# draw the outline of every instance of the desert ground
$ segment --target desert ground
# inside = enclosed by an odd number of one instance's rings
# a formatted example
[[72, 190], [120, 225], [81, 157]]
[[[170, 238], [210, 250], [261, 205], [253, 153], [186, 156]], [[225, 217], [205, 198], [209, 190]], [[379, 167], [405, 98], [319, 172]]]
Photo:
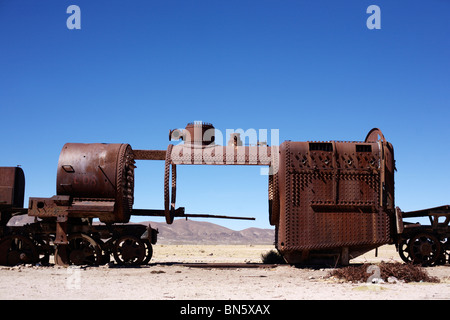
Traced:
[[[130, 299], [163, 300], [175, 299], [180, 300], [246, 300], [251, 299], [266, 300], [365, 299], [369, 300], [404, 299], [427, 300], [450, 299], [450, 269], [449, 265], [426, 268], [429, 275], [438, 277], [441, 283], [393, 283], [373, 284], [344, 282], [329, 276], [330, 268], [313, 269], [309, 268], [299, 268], [287, 265], [267, 265], [263, 267], [255, 267], [254, 263], [261, 263], [261, 254], [274, 249], [269, 245], [155, 245], [153, 257], [149, 265], [137, 267], [122, 267], [112, 264], [96, 267], [31, 266], [0, 267], [0, 299], [25, 299], [34, 300], [45, 299], [56, 300], [69, 299], [92, 300], [113, 299], [126, 300]], [[350, 262], [354, 263], [366, 262], [375, 264], [381, 261], [401, 261], [393, 246], [384, 246], [379, 249], [378, 257], [374, 257], [374, 250]], [[237, 263], [237, 267], [229, 268], [225, 267], [219, 263]], [[217, 263], [217, 266], [199, 267], [201, 263]]]

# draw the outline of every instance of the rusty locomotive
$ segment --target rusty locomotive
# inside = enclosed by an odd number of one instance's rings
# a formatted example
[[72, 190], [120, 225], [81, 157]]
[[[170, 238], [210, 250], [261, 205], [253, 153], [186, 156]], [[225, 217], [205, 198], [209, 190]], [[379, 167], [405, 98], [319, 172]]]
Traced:
[[[63, 147], [59, 158], [56, 183], [56, 195], [50, 198], [30, 197], [28, 207], [24, 208], [25, 175], [21, 167], [0, 167], [0, 265], [11, 265], [26, 263], [48, 263], [51, 256], [58, 265], [97, 265], [109, 262], [112, 255], [118, 264], [140, 265], [150, 262], [158, 231], [149, 226], [129, 223], [131, 216], [164, 216], [169, 225], [176, 217], [251, 218], [187, 214], [183, 207], [176, 208], [176, 165], [247, 165], [268, 166], [269, 221], [275, 228], [275, 246], [288, 263], [322, 263], [347, 265], [351, 259], [385, 244], [395, 244], [403, 261], [429, 265], [449, 263], [449, 233], [450, 209], [449, 205], [411, 212], [403, 212], [394, 204], [394, 176], [395, 166], [393, 146], [387, 141], [379, 129], [371, 129], [364, 141], [350, 142], [336, 141], [314, 142], [285, 141], [280, 146], [263, 144], [243, 145], [239, 134], [232, 134], [227, 146], [215, 145], [215, 128], [211, 124], [189, 123], [185, 129], [170, 130], [170, 140], [183, 140], [178, 144], [169, 144], [167, 150], [133, 150], [129, 144], [90, 144], [68, 143]], [[133, 209], [135, 160], [164, 160], [164, 209]], [[12, 218], [20, 215], [34, 217], [33, 223], [17, 226], [7, 224]], [[429, 217], [430, 225], [405, 222], [404, 218]]]

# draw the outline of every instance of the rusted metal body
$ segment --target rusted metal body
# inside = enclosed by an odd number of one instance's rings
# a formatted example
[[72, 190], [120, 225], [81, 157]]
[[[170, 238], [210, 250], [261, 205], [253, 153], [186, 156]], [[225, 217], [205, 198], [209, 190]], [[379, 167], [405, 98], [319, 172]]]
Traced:
[[134, 198], [134, 157], [130, 144], [104, 144], [96, 143], [92, 144], [66, 143], [60, 154], [57, 173], [57, 195], [72, 197], [73, 201], [71, 211], [71, 217], [93, 217], [98, 218], [103, 222], [125, 223], [129, 221]]
[[133, 154], [130, 146], [126, 144], [89, 144], [67, 143], [63, 148], [60, 154], [57, 173], [57, 195], [51, 198], [30, 198], [28, 215], [43, 218], [58, 217], [62, 219], [64, 214], [68, 218], [96, 218], [105, 223], [125, 223], [129, 221], [134, 198], [134, 163]]
[[340, 259], [342, 263], [348, 263], [348, 259], [355, 257], [382, 244], [392, 242], [393, 236], [392, 224], [394, 216], [394, 157], [392, 145], [383, 139], [376, 141], [369, 135], [364, 142], [342, 142], [338, 141], [318, 142], [284, 142], [280, 147], [279, 171], [273, 180], [272, 192], [277, 195], [271, 202], [271, 223], [277, 227], [277, 247], [289, 263], [296, 263], [317, 258], [331, 257]]
[[260, 165], [265, 165], [270, 166], [272, 161], [272, 148], [266, 145], [244, 146], [239, 133], [235, 133], [231, 134], [227, 146], [216, 145], [215, 140], [216, 132], [213, 124], [197, 122], [188, 124], [185, 129], [170, 130], [170, 136], [171, 140], [182, 140], [184, 143], [175, 145], [169, 144], [166, 154], [165, 160], [174, 165]]

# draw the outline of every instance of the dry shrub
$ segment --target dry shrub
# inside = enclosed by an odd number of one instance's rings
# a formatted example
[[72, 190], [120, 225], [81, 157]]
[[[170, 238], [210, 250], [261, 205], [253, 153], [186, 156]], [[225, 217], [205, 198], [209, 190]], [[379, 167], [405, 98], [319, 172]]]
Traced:
[[261, 255], [261, 259], [264, 264], [284, 264], [286, 263], [284, 259], [281, 254], [278, 251], [272, 250], [262, 254]]
[[[383, 281], [388, 282], [388, 278], [393, 277], [398, 281], [404, 281], [405, 283], [412, 282], [431, 282], [435, 283], [440, 282], [438, 278], [429, 276], [427, 272], [422, 267], [411, 264], [405, 264], [397, 262], [390, 263], [386, 262], [382, 262], [375, 265], [379, 267], [380, 276]], [[329, 275], [344, 280], [354, 282], [367, 282], [368, 278], [374, 274], [373, 269], [369, 269], [372, 264], [365, 263], [365, 264], [357, 266], [350, 266], [333, 270]]]

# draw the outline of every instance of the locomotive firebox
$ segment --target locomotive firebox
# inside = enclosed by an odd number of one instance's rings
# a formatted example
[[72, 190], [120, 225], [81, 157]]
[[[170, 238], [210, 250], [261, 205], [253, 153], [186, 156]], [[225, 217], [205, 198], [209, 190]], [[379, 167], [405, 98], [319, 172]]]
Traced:
[[279, 170], [274, 187], [279, 198], [272, 200], [277, 202], [276, 207], [272, 209], [272, 222], [278, 229], [277, 247], [288, 262], [293, 263], [333, 256], [345, 264], [351, 259], [382, 244], [390, 243], [394, 235], [392, 225], [394, 217], [394, 158], [392, 145], [386, 141], [379, 130], [376, 129], [369, 134], [364, 142], [342, 142], [338, 141], [316, 142], [293, 142], [287, 141], [281, 144]]

